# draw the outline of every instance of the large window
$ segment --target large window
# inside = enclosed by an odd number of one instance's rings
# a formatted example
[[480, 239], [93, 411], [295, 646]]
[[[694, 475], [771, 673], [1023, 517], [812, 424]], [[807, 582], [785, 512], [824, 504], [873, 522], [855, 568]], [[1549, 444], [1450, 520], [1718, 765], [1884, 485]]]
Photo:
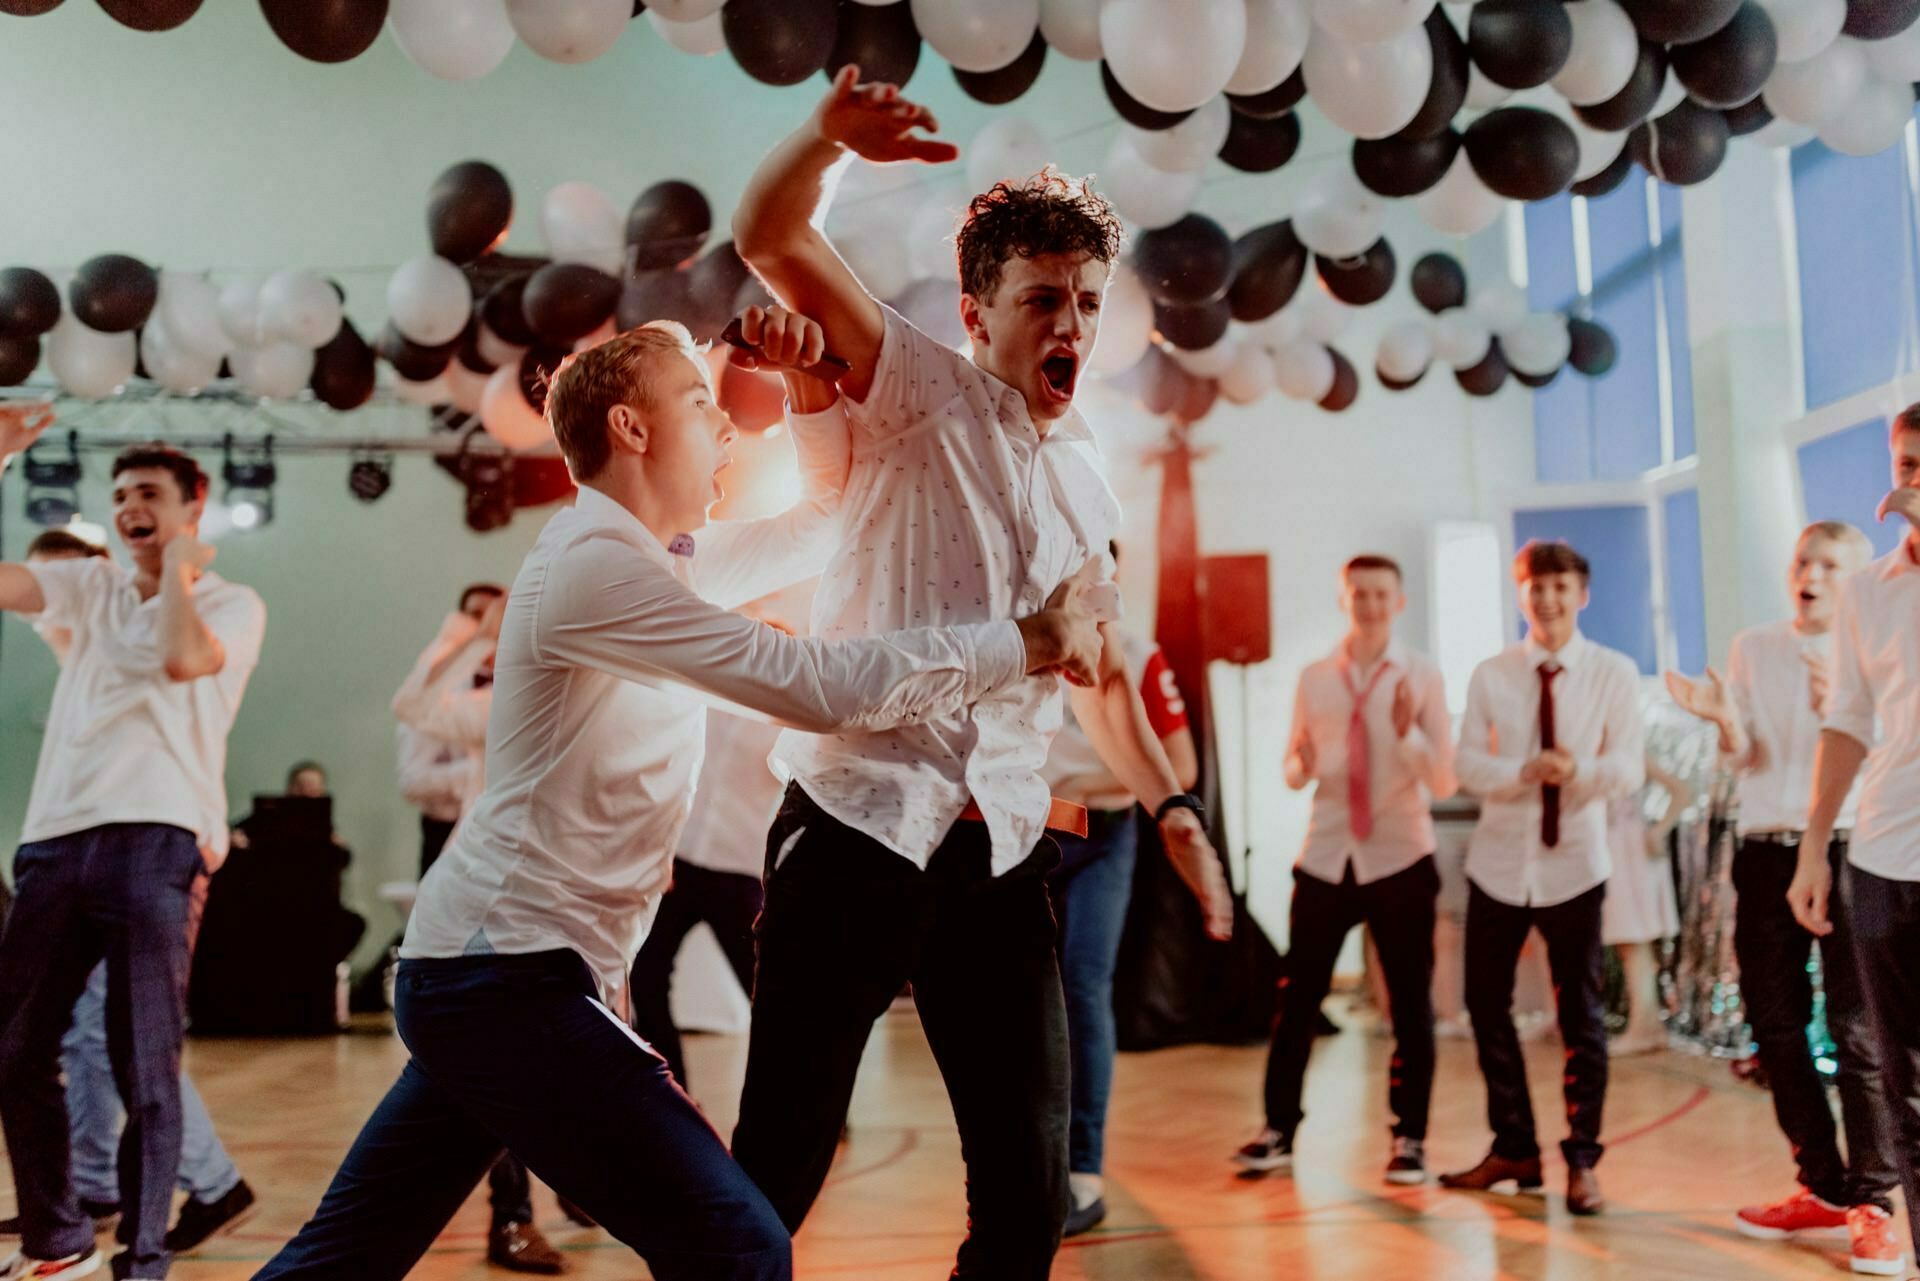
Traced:
[[1883, 524], [1875, 520], [1876, 510], [1891, 484], [1888, 445], [1889, 422], [1884, 418], [1873, 418], [1800, 446], [1797, 452], [1803, 503], [1808, 521], [1845, 520], [1864, 530], [1872, 541], [1877, 554], [1883, 555], [1897, 547], [1906, 524], [1897, 520]]
[[1675, 648], [1670, 658], [1682, 671], [1699, 673], [1707, 664], [1707, 650], [1703, 563], [1698, 490], [1688, 489], [1668, 493], [1661, 502], [1664, 554], [1666, 615]]
[[1630, 655], [1644, 674], [1653, 674], [1658, 668], [1651, 586], [1655, 570], [1648, 508], [1638, 505], [1523, 510], [1514, 512], [1515, 547], [1533, 539], [1566, 541], [1587, 558], [1592, 566], [1591, 602], [1580, 621], [1581, 630], [1591, 639]]

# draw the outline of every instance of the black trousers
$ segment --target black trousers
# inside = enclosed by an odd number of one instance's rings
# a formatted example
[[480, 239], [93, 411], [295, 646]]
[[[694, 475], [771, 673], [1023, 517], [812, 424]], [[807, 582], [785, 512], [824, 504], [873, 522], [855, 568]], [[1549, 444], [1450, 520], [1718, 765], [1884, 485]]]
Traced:
[[1521, 1045], [1511, 1017], [1517, 962], [1530, 931], [1537, 928], [1545, 939], [1566, 1063], [1563, 1085], [1569, 1136], [1561, 1145], [1568, 1166], [1589, 1168], [1598, 1163], [1603, 1150], [1599, 1142], [1609, 1066], [1604, 1014], [1604, 952], [1600, 936], [1604, 883], [1569, 900], [1549, 906], [1516, 906], [1499, 901], [1471, 884], [1466, 930], [1466, 1002], [1473, 1026], [1479, 1064], [1488, 1089], [1488, 1120], [1493, 1133], [1492, 1152], [1512, 1160], [1536, 1159], [1540, 1152]]
[[1869, 1004], [1883, 1065], [1895, 1163], [1901, 1177], [1910, 1218], [1920, 1213], [1920, 1019], [1915, 1016], [1920, 1007], [1920, 882], [1889, 880], [1848, 864], [1842, 884], [1852, 931], [1858, 973]]
[[688, 1085], [680, 1036], [672, 1020], [670, 996], [676, 958], [688, 934], [702, 922], [709, 924], [743, 990], [752, 995], [755, 960], [754, 924], [764, 902], [761, 882], [752, 876], [713, 870], [676, 860], [671, 889], [663, 896], [655, 922], [632, 966], [630, 989], [634, 1029], [666, 1060], [676, 1080]]
[[1737, 893], [1734, 943], [1743, 994], [1759, 1057], [1769, 1079], [1776, 1119], [1798, 1162], [1800, 1184], [1832, 1205], [1874, 1204], [1891, 1211], [1891, 1193], [1898, 1182], [1880, 1053], [1856, 966], [1844, 895], [1847, 841], [1837, 838], [1828, 849], [1837, 889], [1832, 898], [1833, 933], [1820, 940], [1827, 1025], [1836, 1047], [1838, 1089], [1848, 1157], [1843, 1160], [1825, 1083], [1815, 1066], [1806, 1031], [1813, 1014], [1813, 988], [1807, 968], [1815, 938], [1796, 922], [1786, 899], [1798, 853], [1793, 846], [1757, 840], [1743, 841], [1731, 871]]
[[1357, 883], [1350, 863], [1338, 885], [1296, 870], [1291, 910], [1287, 974], [1266, 1070], [1265, 1103], [1268, 1127], [1291, 1137], [1303, 1118], [1302, 1090], [1320, 1012], [1343, 942], [1353, 926], [1365, 922], [1375, 940], [1388, 990], [1396, 1045], [1388, 1082], [1394, 1136], [1425, 1140], [1435, 1063], [1431, 994], [1435, 908], [1440, 879], [1432, 856], [1427, 856], [1400, 872], [1364, 885]]
[[966, 1161], [968, 1227], [953, 1278], [1040, 1281], [1048, 1276], [1068, 1205], [1069, 1045], [1046, 880], [1059, 852], [1045, 839], [1020, 866], [997, 878], [990, 873], [990, 841], [985, 823], [958, 821], [923, 869], [831, 817], [796, 786], [790, 787], [771, 832], [748, 1064], [733, 1152], [791, 1230], [797, 1229], [825, 1181], [844, 1122], [861, 1055], [875, 1020], [910, 981], [923, 1027], [948, 1089]]

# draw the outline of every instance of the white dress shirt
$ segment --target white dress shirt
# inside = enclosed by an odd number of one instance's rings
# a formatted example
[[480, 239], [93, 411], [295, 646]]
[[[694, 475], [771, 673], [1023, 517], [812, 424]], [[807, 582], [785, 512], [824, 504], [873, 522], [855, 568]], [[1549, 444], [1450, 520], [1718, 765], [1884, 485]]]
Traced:
[[[1055, 588], [1093, 556], [1113, 575], [1107, 547], [1118, 526], [1119, 507], [1102, 474], [1097, 446], [1078, 411], [1069, 411], [1040, 435], [1020, 393], [884, 308], [885, 331], [874, 380], [865, 402], [847, 405], [854, 452], [845, 509], [845, 536], [815, 594], [811, 631], [824, 638], [876, 635], [899, 628], [1011, 618], [1040, 610]], [[972, 798], [981, 808], [990, 831], [994, 875], [1023, 862], [1043, 834], [1051, 798], [1040, 773], [1063, 714], [1058, 678], [1041, 674], [929, 722], [887, 731], [783, 738], [775, 759], [826, 812], [923, 867]], [[1118, 593], [1107, 586], [1103, 617], [1118, 618]]]
[[[1745, 755], [1730, 762], [1737, 771], [1738, 834], [1804, 832], [1810, 809], [1820, 718], [1811, 701], [1811, 676], [1805, 656], [1815, 656], [1823, 663], [1831, 662], [1832, 632], [1804, 636], [1787, 620], [1743, 630], [1732, 639], [1725, 685], [1751, 743]], [[1857, 783], [1836, 826], [1841, 830], [1853, 827], [1857, 808]]]
[[[415, 958], [573, 949], [586, 960], [612, 1004], [649, 922], [685, 820], [704, 744], [705, 694], [813, 731], [884, 727], [946, 713], [1022, 676], [1025, 647], [1014, 623], [914, 632], [853, 642], [795, 638], [710, 604], [694, 593], [690, 558], [674, 556], [626, 509], [591, 487], [582, 487], [574, 507], [552, 517], [512, 586], [497, 648], [484, 791], [421, 886], [401, 955]], [[751, 578], [708, 550], [699, 559], [731, 582]], [[735, 537], [733, 546], [752, 548], [756, 539]]]
[[[1313, 748], [1315, 789], [1308, 831], [1296, 866], [1321, 881], [1341, 883], [1350, 864], [1357, 884], [1366, 884], [1403, 871], [1436, 849], [1430, 805], [1455, 793], [1454, 753], [1443, 678], [1436, 665], [1394, 639], [1378, 662], [1365, 668], [1351, 665], [1344, 641], [1331, 655], [1306, 667], [1298, 680], [1289, 745], [1304, 731]], [[1353, 833], [1349, 791], [1348, 733], [1355, 702], [1342, 670], [1351, 668], [1353, 688], [1367, 692], [1363, 714], [1368, 736], [1372, 834], [1363, 841]], [[1404, 738], [1395, 734], [1392, 712], [1396, 688], [1404, 679], [1415, 706], [1415, 721]], [[1305, 785], [1289, 772], [1289, 786]]]
[[[403, 733], [412, 734], [416, 756], [431, 750], [451, 758], [454, 768], [432, 771], [427, 777], [451, 787], [452, 819], [458, 819], [480, 794], [484, 784], [484, 756], [493, 695], [491, 687], [475, 688], [474, 678], [486, 658], [488, 646], [475, 642], [479, 623], [462, 613], [449, 614], [434, 642], [424, 650], [394, 696], [391, 707]], [[446, 661], [441, 677], [429, 683], [431, 669]], [[403, 767], [402, 784], [405, 789], [409, 775]], [[422, 777], [416, 765], [412, 777]]]
[[21, 839], [27, 844], [115, 823], [163, 823], [192, 831], [213, 871], [225, 860], [229, 836], [224, 773], [228, 736], [260, 651], [267, 612], [256, 592], [208, 572], [191, 588], [195, 612], [221, 644], [226, 659], [218, 674], [177, 682], [166, 676], [158, 631], [160, 596], [141, 599], [133, 574], [103, 557], [27, 564], [46, 600], [42, 623], [71, 630], [72, 642], [55, 688]]
[[1920, 882], [1920, 569], [1909, 559], [1905, 543], [1847, 580], [1840, 587], [1834, 633], [1830, 705], [1823, 727], [1843, 733], [1870, 747], [1848, 857], [1855, 866], [1886, 879]]
[[478, 761], [469, 753], [457, 750], [446, 742], [400, 724], [395, 726], [399, 785], [406, 800], [429, 819], [449, 823], [457, 820], [467, 800], [478, 794], [481, 770]]
[[768, 833], [782, 800], [784, 786], [769, 766], [769, 757], [781, 732], [778, 726], [722, 712], [709, 713], [706, 727], [705, 754], [689, 820], [678, 843], [677, 860], [710, 870], [759, 877], [764, 872]]
[[[1481, 800], [1481, 817], [1468, 848], [1467, 873], [1472, 882], [1492, 898], [1514, 905], [1551, 906], [1571, 899], [1606, 881], [1610, 871], [1607, 832], [1607, 801], [1636, 792], [1645, 782], [1644, 725], [1639, 703], [1639, 675], [1631, 658], [1576, 635], [1555, 655], [1527, 640], [1480, 664], [1472, 675], [1455, 764], [1461, 787]], [[1565, 668], [1553, 686], [1556, 744], [1575, 758], [1575, 779], [1561, 788], [1559, 842], [1553, 849], [1542, 844], [1542, 787], [1519, 781], [1523, 765], [1540, 751], [1539, 716], [1542, 683], [1537, 669], [1551, 658]]]

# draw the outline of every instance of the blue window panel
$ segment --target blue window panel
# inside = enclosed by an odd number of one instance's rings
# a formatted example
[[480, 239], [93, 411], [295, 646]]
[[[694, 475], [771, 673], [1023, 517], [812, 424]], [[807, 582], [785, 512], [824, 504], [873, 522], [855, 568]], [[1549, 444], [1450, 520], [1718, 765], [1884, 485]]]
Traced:
[[1668, 618], [1676, 643], [1676, 656], [1680, 671], [1701, 673], [1707, 664], [1706, 620], [1704, 604], [1704, 580], [1698, 490], [1685, 490], [1672, 493], [1663, 498], [1663, 516]]
[[1633, 505], [1515, 511], [1514, 532], [1517, 547], [1532, 539], [1565, 541], [1586, 556], [1592, 566], [1591, 603], [1580, 619], [1581, 631], [1591, 639], [1628, 654], [1644, 674], [1653, 674], [1657, 664], [1651, 589], [1653, 567], [1649, 518], [1646, 507]]
[[1889, 423], [1885, 418], [1873, 418], [1800, 447], [1797, 455], [1807, 521], [1842, 520], [1854, 524], [1867, 534], [1879, 556], [1896, 548], [1905, 529], [1905, 521], [1876, 522], [1875, 511], [1892, 484], [1888, 441]]
[[1572, 195], [1564, 194], [1524, 205], [1528, 269], [1528, 292], [1530, 308], [1536, 312], [1568, 312], [1578, 300], [1578, 285], [1573, 232]]
[[1662, 292], [1667, 325], [1671, 372], [1674, 461], [1696, 455], [1691, 355], [1686, 293], [1680, 189], [1661, 183], [1659, 193], [1661, 233], [1660, 266]]
[[1904, 147], [1894, 147], [1868, 158], [1842, 157], [1815, 140], [1795, 149], [1791, 156], [1807, 400], [1810, 407], [1824, 405], [1887, 381], [1904, 371], [1904, 338], [1912, 319], [1912, 281], [1890, 261], [1891, 249], [1912, 235], [1908, 218]]
[[[1570, 371], [1532, 395], [1536, 444], [1536, 479], [1543, 483], [1581, 483], [1593, 479], [1592, 400], [1585, 380]], [[1571, 194], [1524, 206], [1527, 242], [1529, 303], [1531, 310], [1570, 313], [1578, 300]]]
[[1612, 371], [1588, 382], [1592, 390], [1594, 480], [1629, 480], [1662, 463], [1661, 428], [1656, 320], [1657, 306], [1647, 224], [1646, 189], [1642, 181], [1630, 180], [1607, 195], [1587, 202], [1595, 319], [1613, 332], [1619, 355]]

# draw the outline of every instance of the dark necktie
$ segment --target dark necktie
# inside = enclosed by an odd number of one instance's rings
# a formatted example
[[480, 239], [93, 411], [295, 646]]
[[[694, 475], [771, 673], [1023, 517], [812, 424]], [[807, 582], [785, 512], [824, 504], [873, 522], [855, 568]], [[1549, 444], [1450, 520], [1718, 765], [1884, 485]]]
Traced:
[[[1538, 668], [1541, 684], [1539, 715], [1540, 746], [1543, 752], [1554, 749], [1557, 745], [1555, 727], [1555, 710], [1552, 681], [1565, 670], [1555, 662], [1549, 661]], [[1542, 784], [1542, 802], [1541, 839], [1546, 848], [1557, 848], [1560, 823], [1560, 787], [1553, 784]]]

